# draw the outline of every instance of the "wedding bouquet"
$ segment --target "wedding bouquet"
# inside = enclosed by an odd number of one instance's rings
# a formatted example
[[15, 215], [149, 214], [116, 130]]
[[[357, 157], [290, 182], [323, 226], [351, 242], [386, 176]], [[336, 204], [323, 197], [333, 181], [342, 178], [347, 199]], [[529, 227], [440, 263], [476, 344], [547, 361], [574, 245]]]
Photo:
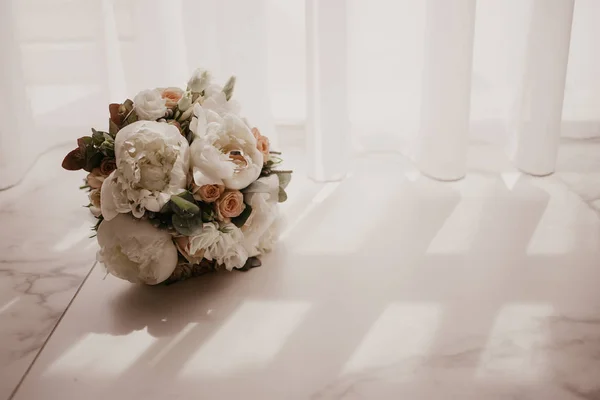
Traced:
[[88, 172], [83, 188], [89, 192], [89, 208], [98, 221], [94, 228], [100, 248], [97, 257], [111, 275], [136, 283], [154, 284], [177, 281], [221, 268], [246, 270], [261, 264], [256, 257], [270, 250], [277, 238], [279, 223], [277, 203], [287, 199], [285, 190], [291, 178], [291, 172], [276, 169], [283, 162], [278, 153], [271, 151], [269, 140], [240, 115], [240, 107], [232, 97], [236, 77], [231, 77], [223, 87], [213, 83], [209, 72], [198, 68], [189, 81], [186, 90], [174, 87], [145, 90], [121, 104], [109, 104], [109, 128], [107, 132], [92, 129], [92, 135], [78, 138], [78, 147], [66, 156], [62, 165], [67, 170], [84, 170]]

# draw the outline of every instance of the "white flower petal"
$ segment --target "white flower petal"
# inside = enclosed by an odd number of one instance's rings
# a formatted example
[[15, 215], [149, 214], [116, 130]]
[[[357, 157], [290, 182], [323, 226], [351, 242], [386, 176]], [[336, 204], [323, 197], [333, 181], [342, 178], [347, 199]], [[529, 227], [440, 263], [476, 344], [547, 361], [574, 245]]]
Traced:
[[166, 99], [162, 98], [161, 91], [157, 89], [147, 90], [142, 91], [135, 96], [133, 101], [135, 110], [137, 115], [140, 120], [147, 120], [154, 121], [164, 116], [167, 110], [166, 103]]
[[110, 221], [106, 220], [100, 224], [97, 237], [100, 248], [98, 252], [98, 258], [111, 274], [134, 283], [157, 284], [167, 279], [175, 269], [178, 261], [178, 253], [170, 235], [166, 232], [156, 229], [147, 220], [137, 220], [127, 215], [120, 214]]
[[[189, 156], [189, 147], [187, 141], [173, 125], [151, 121], [139, 121], [126, 126], [118, 132], [115, 141], [115, 152], [117, 168], [111, 181], [114, 202], [116, 211], [122, 213], [131, 212], [138, 218], [143, 217], [145, 210], [157, 212], [167, 203], [171, 196], [181, 193], [187, 185], [187, 175], [190, 163]], [[107, 207], [112, 207], [110, 201]]]

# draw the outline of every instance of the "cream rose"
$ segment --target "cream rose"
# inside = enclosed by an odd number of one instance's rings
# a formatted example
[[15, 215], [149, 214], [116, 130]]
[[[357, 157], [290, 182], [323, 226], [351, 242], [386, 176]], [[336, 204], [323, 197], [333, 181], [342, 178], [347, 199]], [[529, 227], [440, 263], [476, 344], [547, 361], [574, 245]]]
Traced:
[[162, 97], [162, 92], [158, 89], [151, 90], [144, 90], [136, 95], [133, 100], [134, 104], [134, 108], [139, 119], [144, 120], [154, 121], [165, 116], [167, 109], [166, 104], [167, 100]]
[[263, 164], [263, 155], [257, 148], [256, 140], [247, 125], [238, 117], [232, 114], [227, 114], [223, 117], [212, 110], [206, 110], [198, 104], [194, 105], [194, 116], [191, 123], [190, 128], [194, 134], [194, 138], [190, 148], [193, 177], [196, 185], [200, 186], [208, 184], [222, 184], [228, 189], [240, 190], [248, 186], [259, 177]]
[[223, 193], [225, 189], [223, 185], [207, 185], [199, 186], [192, 184], [193, 189], [192, 192], [195, 199], [201, 201], [208, 203], [211, 203], [216, 201], [220, 198]]
[[105, 219], [99, 226], [97, 237], [100, 248], [97, 257], [99, 261], [103, 263], [110, 274], [133, 283], [157, 284], [167, 279], [173, 273], [178, 261], [177, 250], [169, 234], [153, 227], [148, 221], [135, 219], [130, 216], [121, 214], [109, 221]]
[[178, 102], [182, 99], [184, 92], [182, 89], [175, 87], [170, 87], [168, 88], [162, 89], [161, 96], [165, 101], [165, 106], [170, 109], [174, 109], [178, 104]]
[[138, 121], [127, 126], [118, 132], [115, 141], [115, 151], [117, 168], [103, 183], [101, 194], [102, 213], [105, 219], [109, 220], [115, 217], [120, 213], [132, 212], [135, 217], [141, 218], [146, 210], [157, 212], [167, 203], [172, 195], [179, 194], [185, 189], [187, 180], [186, 176], [189, 169], [189, 150], [187, 141], [175, 126], [165, 123], [150, 121]]

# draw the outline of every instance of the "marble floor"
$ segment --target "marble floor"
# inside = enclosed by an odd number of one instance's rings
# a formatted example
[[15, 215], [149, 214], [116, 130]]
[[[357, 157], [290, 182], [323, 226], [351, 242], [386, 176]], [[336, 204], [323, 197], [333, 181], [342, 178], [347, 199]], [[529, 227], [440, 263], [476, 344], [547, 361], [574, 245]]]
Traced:
[[[422, 178], [406, 159], [396, 154], [373, 154], [357, 158], [349, 177], [341, 183], [315, 184], [297, 173], [283, 208], [287, 221], [279, 248], [263, 259], [263, 267], [244, 273], [213, 274], [168, 287], [137, 287], [105, 275], [101, 268], [93, 268], [95, 241], [88, 239], [90, 219], [84, 207], [85, 195], [75, 190], [82, 176], [62, 172], [58, 166], [66, 147], [45, 154], [22, 185], [0, 194], [1, 231], [0, 310], [0, 400], [75, 399], [238, 399], [520, 399], [559, 400], [600, 399], [600, 141], [563, 141], [557, 175], [533, 179], [514, 170], [499, 150], [489, 145], [472, 144], [468, 178], [448, 185]], [[301, 156], [295, 155], [292, 165], [301, 171]]]

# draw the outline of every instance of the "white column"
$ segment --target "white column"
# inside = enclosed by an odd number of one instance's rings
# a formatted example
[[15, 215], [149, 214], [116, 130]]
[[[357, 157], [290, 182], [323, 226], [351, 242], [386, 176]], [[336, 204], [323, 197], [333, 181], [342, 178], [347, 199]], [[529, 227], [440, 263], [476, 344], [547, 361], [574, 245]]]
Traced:
[[519, 90], [519, 98], [513, 119], [513, 129], [509, 152], [516, 166], [523, 172], [537, 176], [543, 176], [553, 173], [555, 168], [561, 129], [562, 111], [574, 4], [574, 0], [532, 0], [531, 17], [524, 58], [524, 70]]
[[340, 180], [346, 175], [350, 145], [350, 132], [347, 102], [347, 0], [306, 0], [306, 47], [307, 69], [307, 152], [309, 176], [316, 181], [333, 181]]
[[[185, 87], [190, 73], [187, 62], [186, 53], [186, 39], [184, 35], [182, 0], [136, 0], [133, 14], [135, 31], [135, 47], [136, 55], [135, 80], [130, 96], [134, 96], [139, 90], [170, 86]], [[193, 43], [203, 38], [188, 38]], [[197, 23], [202, 23], [200, 15]]]
[[[126, 81], [124, 73], [119, 36], [116, 23], [113, 0], [102, 0], [101, 9], [103, 17], [103, 21], [100, 38], [104, 51], [106, 69], [108, 96], [109, 103], [121, 103], [128, 97]], [[135, 94], [129, 94], [131, 97]]]
[[421, 126], [417, 151], [417, 165], [423, 174], [435, 179], [446, 181], [458, 180], [465, 176], [469, 130], [472, 60], [474, 36], [475, 0], [427, 0], [425, 44], [425, 59], [423, 77], [423, 86], [421, 106]]
[[2, 59], [2, 66], [0, 70], [0, 190], [12, 186], [22, 179], [27, 169], [31, 166], [38, 151], [35, 140], [31, 135], [33, 123], [23, 73], [19, 40], [16, 30], [16, 17], [13, 12], [12, 6], [13, 0], [0, 1], [0, 52]]
[[272, 115], [268, 76], [268, 56], [266, 0], [218, 0], [216, 26], [218, 49], [222, 67], [214, 73], [222, 78], [222, 85], [232, 74], [237, 77], [233, 96], [241, 105], [241, 111], [251, 124], [259, 129], [262, 134], [269, 137], [273, 151], [278, 148], [277, 137]]

